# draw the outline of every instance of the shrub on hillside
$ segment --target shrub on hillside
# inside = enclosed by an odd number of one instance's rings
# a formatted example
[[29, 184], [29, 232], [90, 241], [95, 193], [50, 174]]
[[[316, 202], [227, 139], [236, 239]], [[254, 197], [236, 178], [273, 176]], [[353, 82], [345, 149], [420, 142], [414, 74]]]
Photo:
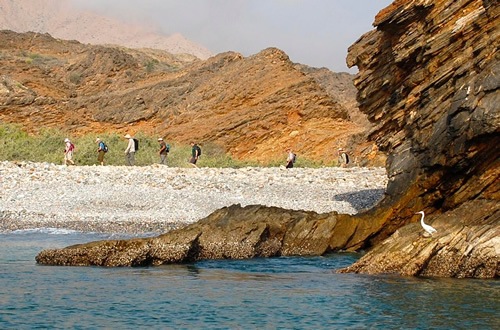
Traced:
[[[0, 161], [21, 161], [44, 162], [59, 164], [63, 164], [64, 154], [64, 139], [69, 138], [75, 145], [74, 161], [79, 165], [98, 165], [97, 156], [98, 145], [95, 141], [98, 136], [106, 143], [109, 149], [105, 156], [105, 165], [125, 165], [125, 151], [128, 141], [119, 133], [90, 134], [73, 138], [69, 133], [60, 130], [52, 129], [42, 129], [38, 135], [31, 135], [22, 130], [21, 126], [13, 124], [2, 124], [0, 128]], [[211, 143], [200, 144], [203, 151], [197, 165], [201, 167], [214, 167], [237, 168], [252, 166], [267, 166], [276, 167], [284, 164], [284, 159], [278, 159], [264, 164], [253, 161], [235, 160], [221, 146]], [[145, 166], [159, 163], [159, 144], [156, 137], [149, 136], [143, 133], [139, 133], [134, 136], [139, 140], [139, 151], [135, 154], [136, 166]], [[166, 141], [172, 146], [167, 159], [167, 165], [173, 167], [191, 167], [188, 162], [191, 155], [191, 146]], [[295, 167], [316, 167], [325, 165], [315, 162], [300, 157]]]

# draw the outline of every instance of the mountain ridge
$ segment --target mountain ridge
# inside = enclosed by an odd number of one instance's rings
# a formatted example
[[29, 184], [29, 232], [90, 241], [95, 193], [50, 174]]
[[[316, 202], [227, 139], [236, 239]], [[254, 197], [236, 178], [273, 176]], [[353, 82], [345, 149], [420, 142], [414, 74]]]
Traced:
[[17, 32], [27, 32], [48, 33], [57, 38], [69, 40], [77, 40], [83, 43], [99, 45], [119, 45], [131, 48], [145, 48], [162, 49], [174, 54], [180, 54], [184, 53], [193, 55], [201, 59], [206, 59], [214, 54], [205, 47], [187, 39], [179, 33], [166, 35], [153, 26], [149, 26], [144, 23], [125, 22], [106, 16], [85, 8], [80, 8], [70, 1], [50, 0], [39, 0], [26, 2], [11, 0], [0, 0], [0, 28]]
[[90, 45], [57, 39], [47, 34], [0, 31], [1, 63], [3, 70], [0, 86], [0, 122], [21, 124], [35, 134], [41, 127], [58, 127], [76, 135], [114, 131], [121, 134], [143, 132], [186, 144], [193, 140], [203, 143], [214, 143], [236, 158], [256, 160], [264, 163], [283, 158], [284, 148], [291, 147], [303, 157], [321, 161], [335, 161], [337, 147], [349, 147], [357, 164], [369, 164], [375, 160], [381, 166], [382, 161], [371, 143], [366, 140], [367, 126], [363, 125], [356, 105], [352, 75], [310, 68], [292, 62], [284, 52], [276, 48], [269, 48], [249, 57], [233, 52], [219, 54], [204, 61], [185, 54], [177, 55], [154, 49], [132, 49], [115, 46]]

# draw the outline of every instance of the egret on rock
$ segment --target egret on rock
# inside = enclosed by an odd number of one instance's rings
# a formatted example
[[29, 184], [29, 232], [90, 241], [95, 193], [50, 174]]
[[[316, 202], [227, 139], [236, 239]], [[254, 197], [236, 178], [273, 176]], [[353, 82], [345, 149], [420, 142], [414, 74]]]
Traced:
[[420, 211], [414, 214], [421, 214], [421, 218], [420, 223], [424, 230], [432, 236], [432, 234], [437, 232], [437, 230], [431, 226], [424, 223], [424, 219], [425, 215], [423, 211]]

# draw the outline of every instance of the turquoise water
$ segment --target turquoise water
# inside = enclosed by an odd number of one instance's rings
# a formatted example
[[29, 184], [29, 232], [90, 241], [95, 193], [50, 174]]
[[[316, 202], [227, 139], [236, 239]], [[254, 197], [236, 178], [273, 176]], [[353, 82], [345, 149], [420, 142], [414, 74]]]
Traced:
[[352, 274], [335, 274], [335, 270], [354, 262], [359, 256], [355, 254], [335, 254], [324, 257], [307, 257], [260, 259], [232, 261], [207, 261], [189, 264], [141, 268], [58, 267], [35, 265], [34, 256], [44, 248], [60, 247], [93, 240], [109, 238], [109, 235], [86, 234], [60, 231], [25, 231], [0, 234], [0, 329], [258, 329], [500, 329], [500, 282], [496, 280], [470, 280], [407, 278], [391, 276], [368, 276]]

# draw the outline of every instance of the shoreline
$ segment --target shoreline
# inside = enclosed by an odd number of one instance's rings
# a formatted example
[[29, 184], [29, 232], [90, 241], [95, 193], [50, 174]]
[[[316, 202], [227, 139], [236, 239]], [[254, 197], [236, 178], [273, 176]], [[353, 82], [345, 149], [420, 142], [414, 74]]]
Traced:
[[0, 162], [0, 232], [11, 232], [17, 230], [48, 228], [66, 229], [85, 232], [134, 234], [161, 233], [190, 224], [206, 217], [218, 209], [235, 204], [275, 206], [281, 208], [325, 213], [336, 211], [340, 213], [355, 214], [373, 206], [383, 197], [387, 182], [386, 169], [361, 167], [339, 168], [299, 168], [287, 169], [283, 167], [265, 168], [248, 167], [236, 169], [228, 168], [177, 168], [158, 165], [139, 167], [113, 166], [67, 166], [44, 163], [29, 163]]

